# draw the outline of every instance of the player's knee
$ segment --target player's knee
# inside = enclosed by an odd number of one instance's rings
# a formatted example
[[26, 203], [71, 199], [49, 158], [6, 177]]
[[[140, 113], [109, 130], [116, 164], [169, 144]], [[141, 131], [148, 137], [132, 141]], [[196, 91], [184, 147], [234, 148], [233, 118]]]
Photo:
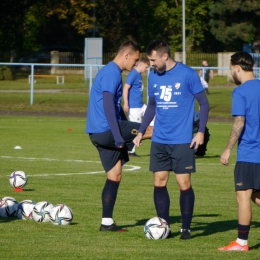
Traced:
[[177, 182], [180, 190], [186, 190], [190, 188], [191, 187], [191, 183], [190, 179], [186, 179], [187, 178], [183, 179], [177, 179]]
[[156, 174], [155, 172], [154, 177], [154, 186], [160, 186], [158, 187], [165, 186], [167, 185], [168, 178], [168, 175], [160, 174]]

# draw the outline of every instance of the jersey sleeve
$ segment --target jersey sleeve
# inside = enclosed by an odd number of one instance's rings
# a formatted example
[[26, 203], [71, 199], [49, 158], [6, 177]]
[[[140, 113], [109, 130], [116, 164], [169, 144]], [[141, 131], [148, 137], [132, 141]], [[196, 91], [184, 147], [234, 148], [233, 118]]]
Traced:
[[126, 82], [125, 83], [131, 86], [133, 85], [135, 78], [135, 74], [133, 69], [127, 76], [126, 78]]
[[148, 96], [153, 98], [155, 97], [153, 87], [154, 89], [154, 79], [153, 81], [154, 75], [154, 71], [151, 71], [148, 78]]
[[234, 89], [232, 95], [232, 116], [245, 116], [246, 114], [245, 105], [245, 101], [243, 95], [241, 95], [237, 89]]
[[121, 73], [115, 70], [111, 70], [104, 74], [101, 80], [102, 92], [109, 92], [113, 94], [115, 94], [117, 87], [121, 80]]
[[199, 93], [203, 91], [204, 91], [204, 89], [201, 82], [200, 78], [196, 71], [192, 69], [192, 71], [191, 72], [188, 81], [189, 79], [189, 84], [191, 93], [195, 94], [194, 95]]

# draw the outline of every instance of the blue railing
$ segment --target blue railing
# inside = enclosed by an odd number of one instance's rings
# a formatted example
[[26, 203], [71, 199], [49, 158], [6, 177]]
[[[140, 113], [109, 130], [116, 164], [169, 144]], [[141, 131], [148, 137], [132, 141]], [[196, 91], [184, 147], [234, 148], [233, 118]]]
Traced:
[[[79, 68], [83, 68], [85, 72], [85, 84], [86, 86], [88, 79], [89, 81], [89, 86], [91, 89], [93, 78], [94, 80], [93, 71], [93, 67], [97, 69], [96, 70], [97, 72], [100, 68], [101, 67], [105, 66], [104, 65], [84, 64], [59, 64], [33, 63], [1, 63], [0, 61], [0, 66], [29, 66], [31, 67], [30, 76], [30, 104], [33, 105], [34, 86], [35, 80], [34, 81], [35, 70], [35, 66], [52, 67], [65, 67], [72, 68], [70, 67]], [[89, 72], [88, 74], [88, 70], [89, 68]]]
[[[29, 66], [31, 67], [30, 76], [30, 104], [33, 105], [34, 91], [34, 84], [35, 82], [34, 78], [35, 72], [35, 68], [36, 66], [49, 67], [56, 67], [79, 68], [83, 68], [85, 72], [85, 84], [86, 86], [88, 79], [89, 81], [89, 87], [91, 90], [92, 83], [95, 76], [101, 67], [105, 66], [106, 65], [90, 64], [50, 64], [42, 63], [44, 64], [36, 63], [1, 63], [0, 61], [0, 66]], [[228, 67], [201, 67], [197, 66], [199, 67], [192, 67], [193, 69], [198, 70], [202, 70], [202, 76], [204, 77], [205, 73], [205, 69], [206, 70], [210, 69], [214, 71], [218, 71], [218, 75], [220, 70], [221, 71], [226, 70], [230, 70], [230, 68]], [[255, 78], [256, 78], [260, 79], [260, 68], [259, 67], [255, 68], [254, 67], [254, 72]], [[147, 72], [149, 76], [149, 74], [152, 68], [153, 67], [149, 67]], [[148, 85], [148, 76], [147, 78], [147, 87]], [[95, 69], [97, 71], [94, 71], [94, 67]], [[227, 75], [227, 73], [224, 74]]]

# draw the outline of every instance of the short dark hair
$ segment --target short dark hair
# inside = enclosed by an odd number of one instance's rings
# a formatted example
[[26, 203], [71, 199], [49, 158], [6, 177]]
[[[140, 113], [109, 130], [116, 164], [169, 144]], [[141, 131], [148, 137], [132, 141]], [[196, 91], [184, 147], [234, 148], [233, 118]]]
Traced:
[[241, 51], [236, 53], [231, 56], [231, 65], [238, 65], [245, 71], [253, 71], [254, 61], [253, 57], [247, 52], [243, 51]]
[[131, 40], [129, 40], [121, 44], [118, 50], [118, 53], [122, 51], [125, 51], [126, 49], [130, 49], [130, 51], [134, 51], [135, 52], [137, 51], [141, 52], [141, 50], [138, 44], [135, 42]]
[[168, 45], [165, 41], [157, 39], [157, 40], [152, 41], [148, 46], [146, 50], [147, 55], [150, 56], [152, 53], [152, 51], [156, 51], [157, 52], [159, 56], [161, 56], [165, 53], [167, 53], [170, 58], [171, 56], [170, 49]]

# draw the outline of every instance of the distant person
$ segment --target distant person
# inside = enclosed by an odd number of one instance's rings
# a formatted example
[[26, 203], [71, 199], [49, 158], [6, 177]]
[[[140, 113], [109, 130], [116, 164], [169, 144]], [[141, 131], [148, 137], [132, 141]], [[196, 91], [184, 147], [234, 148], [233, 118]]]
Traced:
[[[191, 181], [191, 173], [196, 172], [195, 159], [195, 152], [204, 140], [204, 133], [208, 117], [209, 105], [206, 95], [196, 71], [189, 67], [179, 62], [175, 62], [171, 57], [170, 49], [167, 43], [162, 40], [155, 40], [147, 46], [147, 55], [151, 65], [155, 69], [149, 74], [148, 83], [148, 93], [149, 99], [147, 107], [139, 132], [134, 140], [135, 146], [140, 146], [143, 133], [155, 116], [154, 128], [151, 145], [150, 154], [150, 165], [149, 170], [153, 172], [154, 180], [154, 204], [158, 216], [166, 220], [170, 226], [170, 199], [167, 186], [170, 171], [173, 171], [180, 191], [180, 211], [182, 220], [182, 224], [180, 232], [180, 239], [191, 239], [190, 227], [192, 219], [195, 200], [195, 196]], [[200, 122], [197, 134], [193, 138], [193, 127], [195, 100], [197, 100], [200, 106]]]
[[100, 70], [96, 76], [90, 92], [86, 127], [86, 131], [89, 135], [91, 141], [97, 149], [99, 153], [100, 159], [105, 170], [107, 177], [101, 196], [102, 200], [102, 218], [100, 231], [104, 231], [127, 232], [127, 230], [116, 225], [113, 219], [113, 212], [116, 201], [118, 191], [122, 176], [122, 165], [129, 161], [128, 151], [131, 151], [134, 145], [132, 142], [138, 131], [140, 124], [135, 122], [130, 122], [126, 120], [121, 120], [120, 112], [123, 112], [121, 105], [122, 91], [122, 71], [125, 70], [131, 71], [138, 61], [140, 57], [140, 49], [136, 43], [132, 41], [127, 41], [121, 45], [115, 58]]
[[[124, 111], [128, 114], [129, 120], [133, 122], [137, 122], [141, 123], [142, 121], [143, 116], [147, 107], [145, 103], [144, 105], [143, 98], [143, 87], [144, 89], [141, 72], [142, 73], [143, 73], [148, 70], [149, 64], [149, 60], [146, 58], [141, 58], [138, 62], [135, 68], [128, 74], [123, 90], [123, 95], [124, 103], [123, 107]], [[129, 156], [134, 157], [139, 157], [135, 152], [135, 145], [130, 153], [129, 151]], [[153, 122], [149, 125], [153, 126]]]
[[[201, 69], [199, 72], [200, 77], [204, 77], [204, 79], [208, 84], [209, 86], [210, 75], [213, 80], [214, 76], [214, 73], [212, 69], [204, 69], [204, 74], [203, 76], [203, 72]], [[205, 59], [203, 60], [202, 61], [202, 67], [212, 67], [207, 63], [209, 62]], [[205, 88], [206, 93], [209, 94], [210, 94], [208, 88]]]
[[254, 78], [253, 69], [254, 61], [251, 55], [243, 51], [232, 54], [230, 64], [231, 74], [235, 83], [239, 86], [233, 90], [232, 97], [232, 114], [234, 121], [226, 148], [221, 156], [221, 164], [228, 166], [231, 152], [236, 143], [238, 142], [236, 163], [234, 171], [234, 181], [236, 193], [236, 198], [238, 205], [238, 234], [237, 239], [226, 246], [219, 248], [219, 250], [234, 251], [249, 251], [248, 240], [252, 215], [251, 200], [260, 207], [260, 81]]

